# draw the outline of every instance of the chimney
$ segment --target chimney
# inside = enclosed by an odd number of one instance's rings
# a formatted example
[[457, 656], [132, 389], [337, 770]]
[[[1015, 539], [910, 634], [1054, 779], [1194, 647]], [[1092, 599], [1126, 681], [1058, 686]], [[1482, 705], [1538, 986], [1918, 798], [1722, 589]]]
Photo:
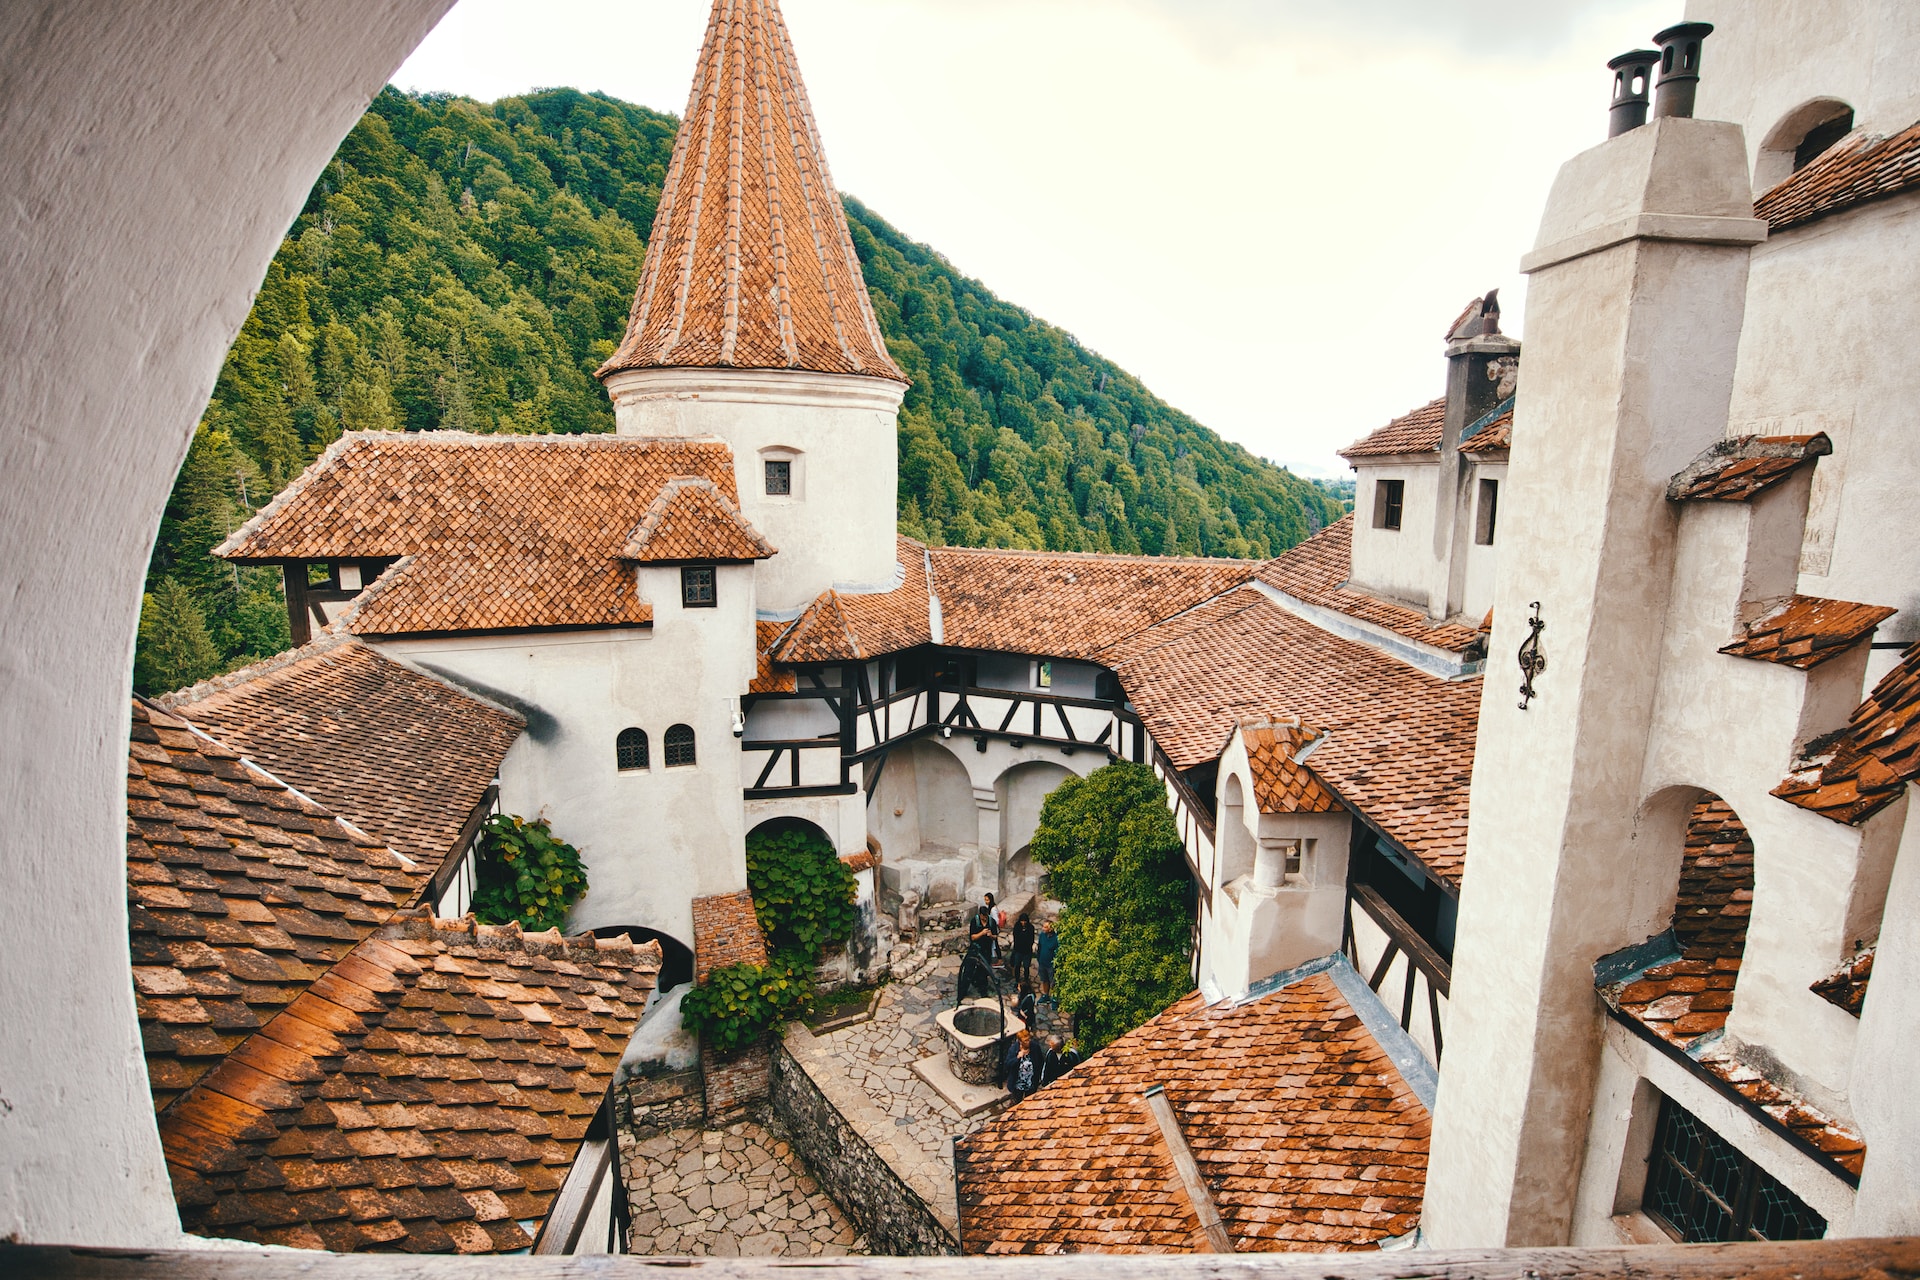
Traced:
[[1658, 118], [1671, 117], [1690, 118], [1693, 114], [1700, 67], [1701, 47], [1705, 38], [1714, 29], [1711, 23], [1695, 22], [1675, 25], [1658, 33], [1653, 40], [1660, 50], [1660, 76], [1656, 87], [1654, 115]]
[[1467, 557], [1463, 550], [1472, 543], [1470, 478], [1471, 466], [1458, 450], [1468, 427], [1512, 392], [1521, 343], [1500, 330], [1497, 290], [1490, 290], [1484, 297], [1471, 301], [1446, 334], [1447, 379], [1432, 541], [1433, 564], [1437, 575], [1429, 592], [1428, 614], [1436, 621], [1453, 616], [1463, 605]]
[[1659, 51], [1645, 49], [1635, 49], [1611, 59], [1607, 65], [1614, 73], [1613, 93], [1609, 114], [1609, 138], [1614, 137], [1643, 125], [1647, 121], [1652, 85], [1652, 68], [1662, 59]]

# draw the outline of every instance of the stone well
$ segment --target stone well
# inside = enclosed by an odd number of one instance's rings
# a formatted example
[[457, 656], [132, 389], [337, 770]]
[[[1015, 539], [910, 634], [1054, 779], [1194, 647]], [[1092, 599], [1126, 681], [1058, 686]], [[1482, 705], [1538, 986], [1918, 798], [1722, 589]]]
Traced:
[[948, 1044], [950, 1065], [955, 1076], [969, 1083], [986, 1086], [994, 1083], [1004, 1051], [1005, 1041], [1025, 1028], [1024, 1022], [1012, 1010], [1004, 1013], [1004, 1034], [1001, 1029], [1001, 1007], [997, 1002], [977, 998], [936, 1014], [936, 1022]]

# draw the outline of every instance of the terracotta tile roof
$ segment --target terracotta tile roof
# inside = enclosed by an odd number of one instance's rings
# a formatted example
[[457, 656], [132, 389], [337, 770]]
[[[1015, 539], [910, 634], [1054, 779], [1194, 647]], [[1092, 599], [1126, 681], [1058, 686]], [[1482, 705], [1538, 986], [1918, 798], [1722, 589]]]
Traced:
[[1797, 595], [1746, 625], [1744, 637], [1719, 649], [1721, 653], [1808, 669], [1837, 656], [1871, 635], [1877, 626], [1898, 611], [1894, 608]]
[[1472, 432], [1461, 444], [1460, 452], [1470, 454], [1487, 454], [1510, 451], [1511, 446], [1514, 412], [1510, 400], [1508, 406], [1491, 420]]
[[1725, 802], [1710, 798], [1699, 802], [1690, 818], [1673, 919], [1680, 954], [1604, 991], [1611, 1005], [1683, 1049], [1700, 1036], [1722, 1030], [1732, 1006], [1734, 989], [1743, 953], [1753, 894], [1753, 845], [1744, 825]]
[[155, 705], [133, 702], [128, 768], [128, 907], [133, 980], [155, 1108], [164, 1108], [289, 1003], [414, 894], [426, 879], [425, 868], [409, 869], [376, 839], [332, 818], [326, 811]]
[[1430, 1127], [1428, 1115], [1327, 974], [1319, 973], [1241, 1006], [1204, 1004], [1196, 992], [956, 1144], [962, 1241], [968, 1253], [1191, 1252], [1199, 1224], [1178, 1181], [1157, 1125], [1140, 1101], [1148, 1086], [1162, 1084], [1222, 1219], [1239, 1252], [1367, 1249], [1416, 1225], [1424, 1189]]
[[1810, 990], [1851, 1015], [1859, 1017], [1868, 991], [1876, 947], [1870, 946], [1863, 949], [1833, 973], [1811, 985]]
[[1287, 721], [1253, 720], [1241, 723], [1240, 732], [1247, 751], [1255, 798], [1261, 813], [1294, 812], [1328, 813], [1341, 811], [1343, 807], [1300, 757], [1324, 737], [1318, 730]]
[[908, 381], [890, 358], [878, 328], [782, 16], [774, 0], [716, 0], [649, 240], [649, 250], [623, 342], [598, 374], [661, 366], [801, 369]]
[[749, 693], [794, 692], [797, 687], [797, 680], [793, 669], [776, 666], [771, 651], [792, 624], [786, 622], [761, 620], [756, 622], [756, 673], [749, 685]]
[[1753, 896], [1753, 844], [1742, 822], [1727, 804], [1709, 796], [1697, 805], [1690, 818], [1672, 925], [1678, 952], [1598, 988], [1607, 1006], [1688, 1055], [1699, 1068], [1733, 1088], [1737, 1094], [1824, 1157], [1845, 1175], [1857, 1180], [1865, 1157], [1861, 1135], [1767, 1078], [1718, 1040], [1732, 1008]]
[[1446, 400], [1444, 395], [1395, 419], [1339, 452], [1341, 456], [1350, 460], [1357, 457], [1387, 456], [1434, 452], [1439, 450], [1443, 431]]
[[1468, 798], [1480, 699], [1480, 679], [1438, 680], [1373, 648], [1328, 634], [1248, 586], [1150, 628], [1099, 656], [1115, 670], [1157, 744], [1181, 770], [1217, 758], [1235, 724], [1250, 717], [1297, 717], [1327, 735], [1313, 750], [1309, 767], [1346, 805], [1361, 812], [1448, 884], [1458, 885], [1463, 874]]
[[355, 601], [346, 625], [356, 635], [391, 635], [546, 627], [636, 626], [651, 622], [651, 606], [639, 600], [632, 566], [619, 558], [627, 540], [665, 484], [675, 476], [705, 476], [731, 501], [735, 496], [730, 449], [717, 439], [653, 440], [606, 436], [522, 437], [433, 433], [358, 433], [344, 437], [215, 551], [238, 561], [404, 556]]
[[522, 934], [518, 927], [431, 920], [424, 915], [395, 922], [358, 946], [162, 1114], [159, 1127], [184, 1227], [192, 1233], [314, 1249], [493, 1253], [525, 1249], [550, 1207], [606, 1092], [659, 970], [659, 944]]
[[1351, 572], [1353, 515], [1349, 513], [1306, 541], [1259, 567], [1258, 580], [1301, 601], [1348, 615], [1431, 647], [1456, 653], [1466, 650], [1480, 637], [1481, 629], [1462, 623], [1434, 624], [1419, 610], [1378, 598], [1344, 586]]
[[750, 893], [745, 889], [733, 893], [695, 898], [691, 904], [693, 922], [696, 982], [703, 982], [713, 969], [739, 964], [766, 964], [768, 957], [765, 938], [760, 928]]
[[668, 480], [620, 551], [623, 558], [643, 563], [667, 563], [691, 561], [720, 561], [743, 562], [769, 558], [777, 551], [747, 520], [738, 507], [707, 478], [683, 476]]
[[927, 570], [928, 549], [916, 540], [900, 537], [897, 546], [898, 563], [903, 573], [901, 584], [889, 592], [853, 594], [830, 590], [821, 594], [795, 622], [776, 648], [780, 662], [816, 662], [867, 658], [931, 643], [932, 638]]
[[429, 875], [450, 850], [525, 724], [519, 715], [486, 704], [353, 640], [332, 634], [310, 645], [170, 696], [162, 704], [283, 780], [417, 862]]
[[1718, 441], [1671, 479], [1666, 495], [1670, 501], [1719, 501], [1746, 502], [1779, 483], [1798, 468], [1831, 453], [1831, 442], [1823, 432], [1811, 435], [1774, 437], [1744, 436]]
[[1890, 137], [1873, 137], [1863, 133], [1844, 139], [1756, 200], [1754, 214], [1766, 220], [1774, 232], [1801, 225], [1836, 212], [1920, 187], [1920, 122]]
[[1143, 628], [1245, 583], [1256, 568], [1252, 562], [1224, 559], [1130, 556], [940, 547], [932, 551], [934, 589], [940, 604], [946, 645], [1069, 658], [1087, 658]]
[[1894, 801], [1920, 772], [1920, 645], [1911, 646], [1856, 710], [1845, 728], [1807, 743], [1792, 770], [1772, 794], [1837, 822], [1858, 825]]

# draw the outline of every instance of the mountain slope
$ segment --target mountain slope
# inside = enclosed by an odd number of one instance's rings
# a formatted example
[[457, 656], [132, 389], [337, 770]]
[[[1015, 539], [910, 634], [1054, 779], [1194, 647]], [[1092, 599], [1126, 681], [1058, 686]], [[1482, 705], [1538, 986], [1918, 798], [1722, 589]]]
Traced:
[[[673, 117], [602, 96], [557, 89], [489, 104], [385, 90], [347, 137], [283, 242], [222, 371], [166, 511], [151, 563], [134, 681], [140, 690], [168, 690], [288, 644], [276, 571], [233, 569], [206, 553], [345, 429], [601, 432], [614, 424], [608, 401], [591, 375], [622, 334], [678, 122]], [[1222, 440], [1058, 329], [1003, 301], [851, 199], [852, 230], [890, 351], [914, 380], [899, 429], [902, 528], [933, 542], [1202, 555], [1273, 555], [1340, 512], [1324, 492]]]

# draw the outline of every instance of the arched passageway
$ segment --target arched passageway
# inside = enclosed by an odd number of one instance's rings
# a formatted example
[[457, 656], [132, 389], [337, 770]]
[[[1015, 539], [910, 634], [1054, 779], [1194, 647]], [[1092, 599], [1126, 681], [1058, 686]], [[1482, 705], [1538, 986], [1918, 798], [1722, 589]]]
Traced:
[[648, 927], [635, 925], [599, 926], [589, 931], [598, 938], [628, 937], [638, 946], [650, 941], [659, 943], [662, 951], [662, 966], [657, 982], [657, 990], [663, 994], [672, 988], [692, 981], [694, 970], [694, 957], [691, 947], [669, 934]]
[[1046, 797], [1074, 773], [1062, 766], [1046, 761], [1031, 761], [1011, 766], [996, 779], [995, 789], [1001, 815], [1000, 847], [1002, 851], [1000, 885], [1003, 895], [1010, 896], [1037, 890], [1041, 870], [1032, 863], [1030, 847]]

